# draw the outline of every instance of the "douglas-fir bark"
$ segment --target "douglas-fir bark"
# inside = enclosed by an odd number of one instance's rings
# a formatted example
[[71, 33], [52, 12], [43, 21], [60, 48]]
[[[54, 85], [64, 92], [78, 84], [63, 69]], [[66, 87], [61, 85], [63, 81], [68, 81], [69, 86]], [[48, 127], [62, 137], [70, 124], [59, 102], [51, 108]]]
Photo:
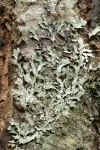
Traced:
[[12, 109], [12, 103], [11, 99], [9, 95], [8, 82], [8, 67], [10, 59], [12, 47], [11, 48], [12, 36], [12, 31], [11, 27], [12, 29], [11, 21], [12, 23], [11, 18], [11, 9], [7, 8], [7, 6], [4, 6], [2, 3], [4, 2], [0, 2], [0, 150], [2, 149], [2, 147], [3, 133], [6, 127], [7, 122], [9, 122], [10, 117], [11, 119]]

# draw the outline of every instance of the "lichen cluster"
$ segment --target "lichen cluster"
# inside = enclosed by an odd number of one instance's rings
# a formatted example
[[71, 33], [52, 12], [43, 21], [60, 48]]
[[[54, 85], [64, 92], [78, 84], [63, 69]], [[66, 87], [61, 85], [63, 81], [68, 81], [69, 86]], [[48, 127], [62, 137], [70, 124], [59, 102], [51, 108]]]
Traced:
[[[17, 78], [15, 82], [15, 88], [11, 92], [15, 100], [19, 102], [23, 111], [20, 116], [22, 117], [18, 120], [16, 117], [12, 120], [11, 125], [9, 128], [10, 131], [13, 135], [14, 139], [12, 143], [15, 147], [16, 150], [19, 150], [20, 145], [26, 144], [31, 141], [38, 142], [43, 136], [48, 134], [49, 132], [54, 133], [57, 128], [62, 127], [62, 123], [58, 120], [63, 117], [67, 117], [69, 115], [71, 108], [74, 108], [81, 99], [85, 92], [84, 88], [84, 84], [87, 79], [87, 73], [89, 69], [89, 59], [92, 55], [92, 51], [89, 48], [88, 44], [84, 43], [82, 37], [77, 33], [75, 28], [64, 20], [60, 19], [56, 20], [56, 21], [51, 19], [44, 15], [43, 14], [39, 23], [39, 28], [31, 26], [29, 29], [30, 37], [33, 41], [36, 41], [36, 45], [31, 49], [31, 53], [29, 58], [27, 59], [24, 57], [19, 48], [15, 49], [13, 53], [13, 64], [16, 66]], [[40, 34], [40, 29], [43, 34]]]

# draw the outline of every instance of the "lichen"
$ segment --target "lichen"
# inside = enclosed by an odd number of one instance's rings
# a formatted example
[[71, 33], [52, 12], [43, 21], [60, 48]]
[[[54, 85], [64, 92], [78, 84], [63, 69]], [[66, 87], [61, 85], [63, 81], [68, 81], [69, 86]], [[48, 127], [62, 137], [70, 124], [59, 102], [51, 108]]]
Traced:
[[[85, 90], [83, 85], [87, 79], [87, 73], [89, 69], [89, 57], [93, 57], [92, 52], [89, 48], [88, 44], [84, 43], [82, 38], [76, 31], [74, 27], [66, 22], [66, 20], [62, 20], [60, 19], [52, 22], [52, 18], [48, 18], [46, 15], [42, 15], [41, 20], [39, 23], [40, 29], [45, 32], [45, 36], [41, 36], [39, 33], [39, 30], [32, 26], [29, 28], [30, 38], [38, 43], [36, 45], [31, 51], [30, 58], [26, 61], [19, 48], [13, 51], [13, 64], [16, 66], [17, 78], [15, 82], [15, 88], [11, 92], [13, 96], [16, 101], [20, 102], [21, 108], [25, 111], [21, 115], [21, 119], [19, 120], [15, 117], [12, 121], [9, 130], [13, 135], [14, 141], [13, 139], [12, 143], [17, 150], [20, 146], [20, 144], [26, 144], [32, 141], [37, 142], [42, 139], [44, 135], [46, 135], [50, 132], [55, 133], [55, 129], [62, 127], [62, 123], [59, 120], [63, 117], [68, 117], [71, 109], [77, 106], [77, 104], [81, 99], [84, 94]], [[44, 43], [48, 38], [51, 41]]]

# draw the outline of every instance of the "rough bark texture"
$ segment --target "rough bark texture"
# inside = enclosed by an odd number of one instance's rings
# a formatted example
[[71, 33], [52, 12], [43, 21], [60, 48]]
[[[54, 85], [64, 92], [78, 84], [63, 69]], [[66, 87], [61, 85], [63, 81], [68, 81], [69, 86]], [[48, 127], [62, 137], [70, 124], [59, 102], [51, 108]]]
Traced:
[[[100, 35], [93, 36], [89, 39], [86, 33], [91, 29], [96, 26], [97, 23], [100, 24], [100, 0], [84, 0], [78, 1], [75, 10], [77, 11], [73, 12], [70, 7], [69, 10], [67, 4], [65, 5], [64, 1], [59, 1], [53, 0], [54, 4], [50, 9], [47, 5], [45, 10], [43, 6], [44, 0], [39, 1], [29, 2], [20, 2], [16, 3], [15, 8], [13, 8], [14, 3], [12, 0], [6, 1], [1, 0], [0, 3], [0, 150], [8, 150], [8, 142], [10, 140], [10, 136], [6, 130], [8, 126], [10, 120], [13, 115], [13, 108], [19, 118], [18, 104], [13, 104], [17, 106], [14, 109], [12, 105], [12, 99], [9, 93], [10, 88], [13, 86], [12, 77], [13, 79], [13, 71], [10, 63], [12, 51], [14, 36], [14, 30], [15, 28], [14, 23], [14, 19], [16, 15], [16, 21], [17, 26], [16, 31], [16, 37], [17, 41], [14, 42], [16, 47], [20, 47], [22, 53], [25, 60], [28, 61], [31, 47], [34, 47], [37, 41], [33, 42], [29, 37], [29, 33], [28, 29], [30, 26], [30, 24], [37, 26], [37, 23], [40, 18], [40, 15], [46, 11], [56, 19], [58, 17], [67, 18], [71, 16], [73, 17], [77, 14], [82, 16], [83, 18], [87, 20], [87, 24], [84, 29], [79, 31], [84, 38], [89, 43], [91, 48], [94, 50], [95, 58], [96, 59], [92, 61], [99, 62], [100, 60], [100, 44], [99, 46], [100, 39]], [[78, 104], [77, 109], [73, 110], [67, 122], [61, 131], [57, 131], [54, 136], [50, 135], [52, 140], [50, 144], [49, 141], [49, 137], [43, 141], [44, 146], [44, 150], [85, 150], [87, 148], [86, 150], [100, 150], [100, 123], [99, 119], [100, 115], [100, 97], [98, 98], [96, 97], [100, 89], [100, 85], [98, 85], [100, 73], [100, 71], [96, 71], [98, 72], [93, 72], [89, 75], [93, 78], [89, 80], [90, 84], [88, 88], [89, 92], [87, 92], [82, 102]], [[41, 146], [39, 146], [35, 149], [32, 149], [32, 147], [28, 148], [31, 145], [26, 145], [26, 148], [24, 147], [25, 150], [42, 150]], [[95, 118], [92, 122], [92, 115]], [[48, 146], [48, 149], [45, 146], [45, 142]], [[56, 140], [53, 144], [53, 139]], [[14, 13], [14, 16], [12, 12], [12, 8]], [[8, 69], [10, 65], [10, 70]], [[67, 145], [65, 144], [67, 140]]]
[[[10, 87], [8, 79], [8, 73], [9, 75], [8, 67], [10, 63], [12, 50], [12, 43], [13, 39], [12, 34], [13, 30], [12, 25], [12, 17], [13, 19], [12, 12], [12, 7], [13, 3], [10, 1], [3, 1], [1, 0], [0, 3], [0, 150], [5, 148], [7, 144], [9, 140], [9, 139], [5, 130], [7, 127], [8, 121], [9, 123], [11, 116], [12, 118], [12, 100], [9, 93]], [[11, 77], [11, 74], [10, 75]]]

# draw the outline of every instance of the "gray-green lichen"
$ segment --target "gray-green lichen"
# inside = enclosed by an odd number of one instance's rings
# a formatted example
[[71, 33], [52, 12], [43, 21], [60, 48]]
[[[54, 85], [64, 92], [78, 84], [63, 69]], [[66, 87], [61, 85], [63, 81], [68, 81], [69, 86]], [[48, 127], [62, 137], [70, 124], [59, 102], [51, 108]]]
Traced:
[[12, 143], [16, 150], [19, 150], [20, 145], [23, 145], [33, 141], [38, 144], [40, 140], [50, 132], [55, 134], [56, 129], [62, 128], [62, 124], [59, 120], [64, 117], [67, 118], [70, 112], [70, 109], [76, 107], [81, 98], [84, 94], [85, 90], [83, 85], [87, 79], [87, 73], [89, 69], [89, 57], [93, 57], [92, 52], [89, 48], [88, 44], [84, 43], [82, 38], [76, 31], [74, 27], [73, 27], [64, 20], [60, 19], [56, 21], [49, 17], [49, 19], [46, 15], [42, 15], [41, 20], [38, 24], [43, 34], [42, 37], [37, 27], [30, 26], [29, 30], [30, 38], [34, 41], [36, 41], [35, 47], [30, 49], [30, 54], [28, 58], [24, 58], [19, 48], [15, 49], [13, 53], [13, 64], [16, 66], [17, 78], [15, 82], [15, 87], [11, 92], [13, 96], [16, 101], [20, 102], [21, 108], [25, 111], [21, 115], [21, 119], [19, 120], [15, 118], [12, 120], [11, 125], [9, 129], [12, 134], [14, 139]]
[[[89, 70], [94, 71], [100, 67], [100, 62], [94, 69], [94, 64], [90, 61], [90, 57], [93, 57], [92, 52], [89, 48], [89, 46], [78, 33], [77, 29], [79, 29], [86, 25], [86, 21], [79, 17], [78, 11], [74, 6], [77, 0], [33, 0], [16, 0], [16, 4], [15, 12], [17, 15], [17, 20], [19, 30], [22, 34], [22, 38], [18, 40], [17, 44], [23, 45], [23, 40], [25, 44], [21, 49], [18, 48], [13, 51], [13, 64], [15, 65], [17, 74], [16, 73], [16, 77], [15, 86], [11, 93], [14, 99], [14, 104], [19, 111], [17, 115], [15, 115], [11, 122], [11, 126], [9, 128], [10, 134], [11, 132], [13, 136], [13, 140], [11, 142], [15, 150], [76, 150], [81, 149], [92, 150], [91, 142], [93, 137], [94, 136], [90, 127], [91, 120], [93, 120], [93, 115], [89, 106], [80, 113], [81, 109], [78, 105], [83, 102], [82, 98], [85, 93], [86, 89], [84, 88], [84, 84], [89, 77], [88, 74]], [[89, 37], [90, 37], [99, 32], [98, 26], [95, 30], [89, 33]], [[89, 94], [85, 100], [86, 102], [90, 99]], [[78, 109], [75, 113], [73, 108]]]

